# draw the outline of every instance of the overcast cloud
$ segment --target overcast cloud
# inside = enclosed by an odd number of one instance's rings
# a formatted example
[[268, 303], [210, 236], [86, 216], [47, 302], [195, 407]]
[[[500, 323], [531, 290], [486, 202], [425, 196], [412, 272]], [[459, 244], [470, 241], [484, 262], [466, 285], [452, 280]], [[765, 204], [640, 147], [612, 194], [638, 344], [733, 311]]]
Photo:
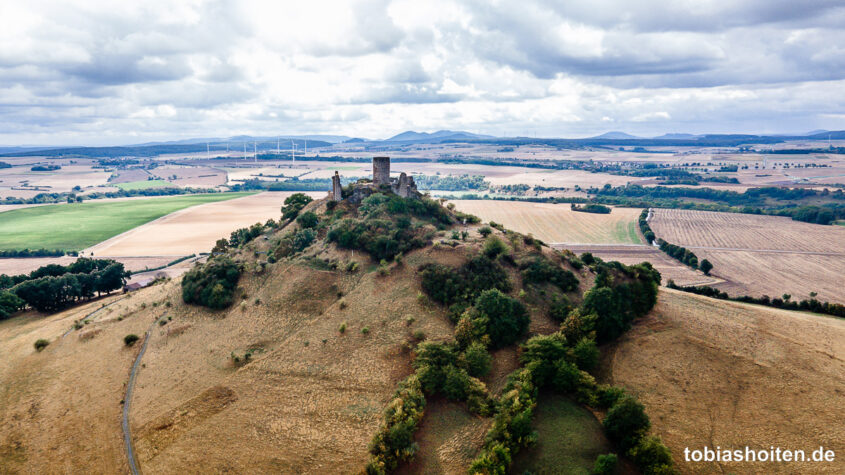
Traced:
[[845, 128], [845, 8], [842, 1], [564, 0], [475, 1], [425, 0], [268, 2], [256, 1], [26, 1], [0, 0], [0, 144], [119, 144], [192, 137], [321, 133], [383, 138], [405, 130], [461, 129], [490, 134], [580, 137], [617, 129], [646, 136], [672, 132], [712, 133], [717, 132], [776, 133]]

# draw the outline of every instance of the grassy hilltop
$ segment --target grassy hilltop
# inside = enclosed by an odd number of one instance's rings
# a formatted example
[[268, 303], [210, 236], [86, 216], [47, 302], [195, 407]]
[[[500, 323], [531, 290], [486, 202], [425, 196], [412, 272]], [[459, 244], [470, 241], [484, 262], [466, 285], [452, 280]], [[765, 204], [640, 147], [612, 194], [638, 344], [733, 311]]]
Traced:
[[[0, 346], [6, 356], [0, 363], [0, 424], [11, 429], [0, 435], [0, 465], [14, 470], [55, 471], [69, 468], [107, 472], [125, 471], [126, 461], [119, 422], [128, 370], [144, 339], [147, 345], [137, 377], [129, 420], [137, 460], [144, 473], [198, 471], [344, 473], [467, 473], [500, 473], [500, 469], [548, 473], [563, 467], [570, 473], [590, 473], [596, 463], [610, 465], [609, 453], [616, 453], [621, 470], [648, 467], [656, 473], [672, 473], [672, 461], [656, 434], [666, 434], [675, 451], [696, 428], [678, 435], [662, 422], [672, 404], [664, 404], [652, 394], [679, 395], [650, 380], [619, 372], [632, 359], [615, 361], [662, 330], [658, 323], [649, 324], [652, 330], [627, 332], [632, 321], [655, 305], [657, 277], [649, 265], [625, 266], [554, 251], [532, 237], [480, 223], [432, 201], [407, 200], [390, 195], [375, 195], [359, 205], [289, 198], [279, 222], [245, 228], [218, 242], [214, 258], [177, 281], [164, 281], [144, 290], [89, 304], [39, 319], [28, 313], [0, 323]], [[652, 350], [655, 365], [687, 357], [680, 348], [671, 353]], [[648, 419], [633, 394], [642, 395], [650, 413], [661, 414], [647, 433]], [[702, 298], [673, 293], [667, 310], [678, 311], [678, 300]], [[600, 383], [621, 380], [632, 385], [634, 393]], [[142, 338], [131, 347], [123, 342], [129, 333]], [[37, 338], [50, 344], [38, 352], [32, 346]], [[63, 337], [86, 314], [88, 323]]]

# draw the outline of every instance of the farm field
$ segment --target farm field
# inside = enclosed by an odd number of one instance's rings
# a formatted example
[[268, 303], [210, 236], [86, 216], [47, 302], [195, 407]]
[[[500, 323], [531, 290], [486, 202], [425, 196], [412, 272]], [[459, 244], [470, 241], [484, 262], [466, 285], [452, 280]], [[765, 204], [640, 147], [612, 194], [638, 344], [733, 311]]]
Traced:
[[[60, 257], [11, 258], [0, 258], [0, 274], [14, 275], [17, 274], [29, 273], [38, 268], [50, 264], [54, 264], [67, 265], [77, 260], [77, 257], [67, 256]], [[174, 259], [170, 256], [157, 257], [153, 256], [147, 257], [121, 257], [114, 259], [124, 264], [126, 270], [133, 271], [140, 271], [146, 269], [159, 267], [166, 264]]]
[[726, 281], [713, 286], [734, 295], [743, 295], [779, 297], [786, 292], [796, 300], [808, 298], [811, 292], [816, 292], [820, 300], [845, 302], [845, 289], [842, 285], [842, 277], [845, 273], [845, 228], [837, 226], [824, 226], [794, 221], [785, 217], [780, 217], [699, 211], [656, 209], [650, 225], [658, 237], [690, 249], [701, 258], [707, 258], [715, 267], [710, 273]]
[[130, 182], [120, 183], [116, 184], [117, 187], [123, 190], [134, 190], [154, 188], [158, 188], [163, 187], [172, 186], [172, 184], [164, 180], [157, 179], [153, 180], [143, 180]]
[[[178, 210], [201, 204], [228, 200], [249, 195], [249, 193], [222, 193], [218, 194], [184, 195], [164, 198], [103, 202], [92, 201], [69, 205], [56, 205], [32, 207], [7, 211], [0, 215], [0, 249], [46, 248], [51, 249], [80, 250], [148, 222]], [[146, 253], [137, 255], [157, 255]]]
[[614, 208], [610, 214], [598, 214], [572, 211], [569, 204], [559, 204], [482, 200], [457, 200], [453, 202], [458, 210], [478, 216], [484, 222], [492, 221], [503, 224], [507, 228], [526, 234], [530, 233], [547, 243], [597, 243], [620, 244], [641, 244], [637, 229], [637, 220], [641, 210], [634, 208]]
[[845, 320], [812, 314], [711, 299], [668, 289], [661, 289], [657, 306], [617, 343], [606, 363], [609, 382], [623, 386], [643, 402], [655, 430], [669, 447], [682, 473], [845, 473], [845, 458], [836, 456], [835, 463], [817, 464], [810, 469], [808, 463], [686, 463], [683, 459], [683, 448], [721, 447], [767, 449], [772, 445], [811, 452], [821, 445], [840, 453], [845, 452], [845, 426], [841, 422], [842, 389], [845, 385]]
[[[194, 253], [209, 252], [219, 238], [228, 238], [232, 231], [259, 222], [263, 223], [270, 219], [280, 219], [282, 202], [294, 192], [266, 192], [252, 195], [238, 194], [234, 200], [205, 204], [178, 211], [120, 234], [86, 249], [85, 254], [93, 253], [97, 256], [182, 256]], [[326, 193], [308, 193], [313, 197], [324, 197]]]

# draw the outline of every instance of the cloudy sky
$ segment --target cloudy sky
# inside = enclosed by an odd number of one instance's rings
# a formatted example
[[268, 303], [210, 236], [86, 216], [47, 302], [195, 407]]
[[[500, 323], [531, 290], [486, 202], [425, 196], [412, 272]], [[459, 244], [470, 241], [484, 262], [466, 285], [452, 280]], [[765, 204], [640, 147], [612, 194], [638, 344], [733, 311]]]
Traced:
[[384, 138], [407, 129], [430, 131], [446, 128], [501, 135], [580, 137], [617, 129], [646, 136], [672, 132], [713, 133], [733, 132], [772, 133], [845, 128], [845, 5], [842, 0], [620, 0], [524, 0], [266, 1], [155, 1], [0, 0], [0, 144], [119, 144], [190, 137], [322, 133]]

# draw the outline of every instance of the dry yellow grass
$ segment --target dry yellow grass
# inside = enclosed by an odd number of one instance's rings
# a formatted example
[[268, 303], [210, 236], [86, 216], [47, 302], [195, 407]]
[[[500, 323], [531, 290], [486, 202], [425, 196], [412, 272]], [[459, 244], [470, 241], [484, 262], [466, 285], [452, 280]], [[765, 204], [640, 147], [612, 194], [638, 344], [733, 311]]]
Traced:
[[[121, 234], [85, 250], [87, 256], [91, 251], [96, 256], [180, 256], [201, 252], [209, 252], [218, 239], [229, 236], [232, 231], [259, 222], [263, 223], [270, 219], [279, 219], [281, 213], [280, 209], [286, 197], [290, 196], [292, 192], [266, 192], [223, 202], [200, 205], [175, 212]], [[308, 193], [314, 197], [324, 197], [326, 193]]]
[[[610, 379], [635, 394], [645, 405], [656, 433], [660, 434], [671, 450], [683, 473], [845, 473], [845, 427], [842, 422], [843, 388], [845, 384], [845, 320], [810, 314], [716, 300], [661, 288], [658, 305], [650, 315], [642, 320], [617, 344], [610, 362]], [[686, 463], [683, 459], [684, 447], [699, 448], [710, 447], [767, 449], [771, 446], [812, 451], [821, 446], [836, 450], [836, 462], [827, 464], [773, 463]]]
[[507, 228], [526, 234], [531, 234], [547, 243], [592, 243], [639, 244], [640, 240], [636, 230], [636, 222], [641, 210], [633, 208], [614, 208], [611, 214], [599, 214], [579, 212], [573, 212], [568, 204], [558, 204], [481, 200], [458, 200], [453, 202], [458, 210], [476, 215], [484, 221], [494, 221], [503, 225]]

